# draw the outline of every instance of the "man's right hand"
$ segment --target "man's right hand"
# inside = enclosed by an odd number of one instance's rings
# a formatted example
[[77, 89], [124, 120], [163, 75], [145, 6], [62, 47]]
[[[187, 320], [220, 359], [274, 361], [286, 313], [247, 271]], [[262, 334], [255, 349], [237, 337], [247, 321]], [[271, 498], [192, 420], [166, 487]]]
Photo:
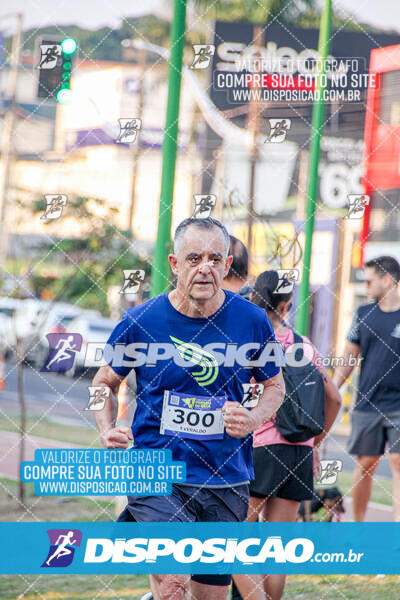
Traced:
[[113, 449], [117, 448], [126, 449], [130, 446], [130, 442], [134, 441], [132, 433], [131, 428], [124, 426], [118, 426], [107, 431], [101, 434], [101, 441], [103, 445], [106, 449]]

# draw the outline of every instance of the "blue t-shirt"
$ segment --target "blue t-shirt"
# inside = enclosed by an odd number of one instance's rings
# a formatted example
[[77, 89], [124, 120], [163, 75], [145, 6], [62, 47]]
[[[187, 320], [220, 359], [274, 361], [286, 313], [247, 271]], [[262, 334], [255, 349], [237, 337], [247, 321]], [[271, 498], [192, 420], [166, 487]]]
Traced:
[[358, 392], [355, 410], [360, 411], [375, 411], [386, 414], [400, 411], [400, 310], [389, 312], [382, 311], [377, 302], [358, 307], [348, 337], [349, 341], [360, 346], [360, 352], [362, 357]]
[[[135, 448], [168, 448], [172, 450], [173, 460], [185, 461], [187, 474], [186, 483], [201, 485], [230, 485], [246, 481], [254, 478], [252, 462], [252, 434], [238, 440], [222, 432], [223, 438], [206, 440], [182, 438], [175, 434], [166, 435], [160, 433], [161, 418], [165, 391], [174, 393], [172, 403], [177, 402], [178, 394], [188, 394], [194, 397], [216, 397], [239, 402], [244, 398], [242, 384], [248, 384], [252, 376], [259, 383], [279, 373], [282, 354], [265, 311], [230, 291], [225, 291], [225, 300], [217, 312], [206, 318], [194, 318], [184, 315], [173, 307], [166, 293], [126, 311], [121, 322], [115, 327], [108, 341], [114, 348], [115, 354], [127, 361], [136, 360], [135, 370], [137, 383], [137, 406], [132, 425]], [[187, 358], [191, 359], [191, 344], [195, 345], [194, 356], [199, 355], [198, 348], [208, 347], [204, 350], [205, 361], [201, 365], [188, 362], [179, 365], [175, 359], [168, 356], [168, 348], [179, 349], [182, 356], [182, 344], [189, 344]], [[259, 366], [246, 367], [234, 349], [246, 343], [250, 346], [246, 355], [254, 361], [258, 359]], [[132, 366], [117, 366], [115, 358], [108, 362], [116, 373], [126, 377]], [[132, 349], [126, 348], [126, 344], [134, 344], [141, 354], [135, 354]], [[264, 358], [271, 347], [274, 358]], [[153, 343], [152, 350], [145, 348], [148, 343]], [[209, 344], [216, 346], [213, 351]], [[199, 418], [194, 415], [191, 420]]]

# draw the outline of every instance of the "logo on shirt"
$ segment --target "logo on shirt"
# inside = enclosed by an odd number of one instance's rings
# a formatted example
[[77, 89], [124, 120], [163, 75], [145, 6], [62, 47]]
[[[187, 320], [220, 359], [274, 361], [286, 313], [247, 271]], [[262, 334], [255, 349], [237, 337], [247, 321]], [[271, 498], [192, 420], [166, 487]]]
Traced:
[[395, 327], [391, 335], [396, 338], [400, 338], [400, 323], [398, 323]]
[[219, 368], [218, 363], [214, 355], [193, 344], [187, 343], [172, 336], [170, 337], [179, 354], [184, 360], [201, 367], [200, 371], [191, 372], [192, 376], [199, 385], [203, 387], [207, 386], [213, 383], [218, 376]]

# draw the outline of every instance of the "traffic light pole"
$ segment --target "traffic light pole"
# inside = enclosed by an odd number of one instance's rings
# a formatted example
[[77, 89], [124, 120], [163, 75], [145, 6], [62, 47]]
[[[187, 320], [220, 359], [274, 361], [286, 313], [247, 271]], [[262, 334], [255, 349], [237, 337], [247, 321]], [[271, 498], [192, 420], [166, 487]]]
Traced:
[[312, 117], [312, 128], [307, 195], [305, 222], [305, 243], [304, 248], [302, 277], [299, 289], [296, 318], [296, 330], [303, 335], [307, 335], [309, 326], [309, 302], [311, 255], [317, 192], [319, 159], [320, 155], [320, 141], [323, 129], [324, 109], [324, 102], [323, 95], [325, 88], [323, 79], [320, 75], [325, 75], [325, 69], [329, 48], [331, 24], [331, 0], [325, 0], [325, 7], [321, 19], [318, 50], [320, 63], [319, 76], [317, 78], [316, 93], [320, 92], [320, 98], [314, 101]]
[[157, 237], [151, 276], [151, 296], [153, 297], [165, 291], [169, 285], [167, 258], [167, 246], [170, 241], [170, 235], [177, 149], [178, 127], [183, 50], [184, 42], [186, 11], [186, 0], [174, 0], [174, 15], [171, 27], [171, 54], [169, 68], [168, 99], [162, 158], [162, 170], [160, 200]]
[[10, 57], [10, 98], [9, 107], [4, 120], [4, 130], [2, 138], [2, 174], [0, 194], [0, 266], [5, 264], [7, 253], [7, 232], [5, 224], [5, 219], [10, 183], [11, 166], [14, 153], [14, 131], [15, 127], [17, 103], [16, 96], [19, 64], [21, 55], [22, 23], [23, 17], [22, 13], [17, 13], [17, 26], [12, 42], [12, 49]]

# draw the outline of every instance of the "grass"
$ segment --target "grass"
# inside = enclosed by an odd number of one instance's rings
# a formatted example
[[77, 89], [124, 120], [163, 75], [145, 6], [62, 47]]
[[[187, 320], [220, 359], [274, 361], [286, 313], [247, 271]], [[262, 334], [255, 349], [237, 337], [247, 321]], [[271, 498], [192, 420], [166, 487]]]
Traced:
[[[0, 580], [0, 600], [139, 600], [144, 593], [149, 590], [148, 577], [144, 575], [75, 575], [71, 576], [51, 575], [1, 575]], [[38, 497], [34, 493], [32, 484], [25, 484], [26, 502], [24, 507], [18, 504], [16, 482], [6, 479], [0, 479], [0, 521], [8, 521], [10, 517], [10, 504], [13, 504], [13, 517], [15, 521], [23, 522], [34, 521], [115, 521], [115, 503], [97, 499], [81, 498]], [[338, 575], [323, 576], [319, 575], [300, 575], [288, 577], [283, 600], [351, 600], [360, 599], [399, 600], [400, 576], [387, 576], [379, 579], [374, 576]], [[100, 447], [96, 431], [85, 428], [65, 426], [49, 421], [41, 421], [38, 425], [34, 418], [28, 418], [27, 427], [31, 434], [76, 444], [86, 447], [91, 443], [95, 447]], [[389, 478], [380, 477], [374, 480], [371, 500], [391, 505], [391, 482]], [[345, 496], [350, 496], [352, 473], [345, 471], [339, 474], [337, 484]], [[18, 429], [4, 417], [0, 417], [0, 430], [17, 431]]]
[[[71, 425], [63, 425], [47, 419], [40, 419], [32, 417], [27, 417], [26, 430], [30, 436], [38, 436], [79, 445], [83, 447], [102, 447], [99, 438], [98, 432], [96, 428], [91, 429], [84, 427], [78, 427]], [[15, 432], [19, 431], [18, 425], [19, 421], [17, 417], [12, 417], [11, 420], [1, 416], [0, 419], [0, 430]]]
[[[148, 577], [144, 575], [75, 575], [71, 576], [51, 575], [15, 575], [9, 576], [3, 574], [0, 578], [0, 600], [139, 600], [144, 593], [149, 590]], [[8, 521], [10, 517], [10, 504], [13, 503], [13, 517], [15, 521], [23, 522], [34, 521], [111, 521], [115, 520], [115, 510], [114, 503], [86, 498], [74, 498], [40, 497], [35, 496], [32, 484], [26, 484], [26, 508], [17, 503], [17, 483], [8, 479], [0, 479], [0, 521]], [[351, 600], [360, 599], [398, 600], [399, 596], [400, 576], [388, 576], [380, 579], [374, 576], [334, 575], [325, 576], [317, 575], [289, 576], [283, 600]], [[346, 494], [351, 484], [351, 473], [342, 473], [338, 483]]]
[[[380, 503], [391, 506], [392, 504], [392, 481], [389, 477], [374, 477], [371, 496], [371, 501]], [[352, 478], [352, 472], [348, 471], [342, 471], [339, 475], [336, 484], [345, 497], [351, 498]]]
[[[39, 576], [21, 575], [0, 576], [0, 591], [2, 600], [87, 600], [138, 600], [149, 588], [148, 577], [144, 575], [92, 575], [88, 576], [80, 575], [69, 576], [53, 575]], [[387, 576], [381, 579], [374, 576], [336, 575], [324, 576], [317, 575], [309, 576], [298, 575], [288, 577], [283, 600], [352, 600], [359, 599], [398, 600], [399, 592], [400, 576]]]
[[2, 600], [16, 600], [22, 598], [26, 600], [90, 600], [94, 599], [109, 600], [127, 599], [132, 600], [138, 600], [145, 592], [149, 591], [148, 577], [144, 575], [93, 575], [89, 576], [79, 575], [68, 576], [56, 575], [37, 576], [23, 575], [15, 575], [11, 576], [0, 576], [0, 596]]
[[24, 486], [26, 495], [25, 504], [21, 505], [18, 499], [18, 489], [16, 481], [4, 478], [0, 478], [0, 522], [10, 521], [10, 505], [13, 504], [13, 520], [20, 522], [45, 521], [86, 521], [90, 522], [105, 521], [114, 521], [116, 517], [116, 511], [114, 502], [96, 498], [38, 496], [34, 495], [34, 483], [28, 483]]
[[387, 576], [383, 578], [376, 578], [376, 576], [340, 575], [331, 575], [327, 576], [315, 575], [310, 576], [300, 575], [288, 577], [283, 600], [352, 600], [356, 599], [371, 600], [398, 600], [399, 596], [399, 592], [400, 576]]
[[[28, 417], [27, 422], [27, 431], [29, 431], [29, 435], [44, 437], [73, 444], [81, 445], [83, 448], [89, 447], [98, 448], [102, 447], [96, 430], [83, 427], [64, 425], [43, 419], [39, 423], [36, 418]], [[386, 477], [374, 477], [371, 499], [372, 501], [388, 505], [392, 504], [391, 492], [392, 484], [391, 479]], [[348, 471], [344, 471], [339, 474], [337, 484], [340, 489], [346, 497], [351, 497], [352, 473]], [[0, 430], [17, 432], [19, 428], [6, 418], [0, 415]], [[17, 424], [17, 419], [13, 419]]]

